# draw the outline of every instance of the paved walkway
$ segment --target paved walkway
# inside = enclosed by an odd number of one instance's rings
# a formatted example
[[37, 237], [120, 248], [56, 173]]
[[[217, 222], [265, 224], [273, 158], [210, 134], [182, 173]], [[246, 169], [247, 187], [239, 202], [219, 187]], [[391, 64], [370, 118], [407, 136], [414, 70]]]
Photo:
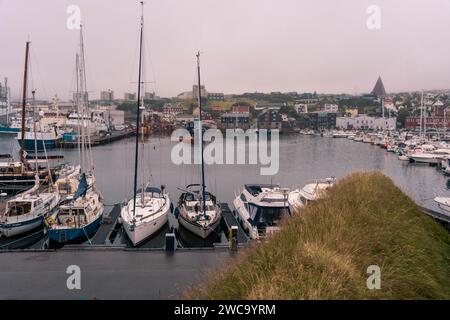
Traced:
[[[132, 251], [117, 249], [101, 250], [87, 249], [85, 250], [67, 250], [36, 252], [8, 252], [0, 253], [0, 299], [177, 299], [187, 287], [206, 277], [209, 272], [224, 264], [230, 256], [227, 250], [222, 249], [208, 250], [179, 250], [172, 254], [162, 251]], [[70, 275], [65, 272], [69, 265], [78, 265], [81, 270], [81, 290], [68, 290], [66, 283]]]

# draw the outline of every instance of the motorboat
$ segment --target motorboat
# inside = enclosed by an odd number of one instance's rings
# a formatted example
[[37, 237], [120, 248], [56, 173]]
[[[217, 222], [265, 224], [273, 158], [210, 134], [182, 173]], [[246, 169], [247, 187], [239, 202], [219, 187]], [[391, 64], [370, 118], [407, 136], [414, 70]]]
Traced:
[[293, 212], [307, 205], [310, 201], [314, 201], [323, 197], [330, 188], [335, 184], [336, 180], [333, 176], [329, 178], [312, 180], [308, 182], [302, 189], [298, 189], [294, 190], [289, 193], [288, 201], [290, 207]]
[[450, 197], [435, 197], [434, 200], [438, 205], [442, 210], [443, 208], [444, 214], [445, 214], [450, 216]]
[[274, 232], [279, 230], [278, 224], [281, 218], [291, 214], [289, 207], [288, 199], [289, 189], [285, 188], [281, 188], [277, 185], [269, 184], [246, 184], [241, 192], [233, 201], [236, 216], [238, 220], [251, 239], [262, 239]]

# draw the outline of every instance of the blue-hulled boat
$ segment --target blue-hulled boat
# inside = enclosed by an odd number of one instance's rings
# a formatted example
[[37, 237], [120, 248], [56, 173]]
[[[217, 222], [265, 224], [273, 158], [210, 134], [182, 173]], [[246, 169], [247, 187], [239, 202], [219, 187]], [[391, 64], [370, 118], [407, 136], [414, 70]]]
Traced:
[[72, 196], [68, 196], [60, 205], [55, 217], [50, 218], [46, 220], [47, 226], [47, 232], [49, 240], [56, 243], [63, 244], [87, 241], [93, 236], [101, 225], [103, 213], [103, 199], [100, 193], [95, 190], [94, 184], [88, 185], [86, 174], [83, 173], [76, 193]]
[[[46, 219], [49, 244], [56, 243], [60, 245], [88, 240], [96, 233], [102, 221], [104, 206], [102, 194], [96, 188], [95, 183], [93, 159], [91, 148], [89, 144], [89, 130], [81, 130], [80, 126], [78, 131], [83, 135], [80, 140], [80, 168], [82, 173], [79, 177], [79, 181], [77, 191], [72, 195], [67, 195], [64, 200], [60, 203], [59, 208], [54, 218]], [[87, 92], [85, 84], [85, 77], [83, 43], [82, 30], [80, 25], [80, 41], [81, 55], [77, 54], [76, 73], [78, 78], [77, 95], [79, 97], [87, 96]], [[83, 117], [89, 113], [89, 108], [88, 101], [84, 99], [76, 99], [77, 110]]]

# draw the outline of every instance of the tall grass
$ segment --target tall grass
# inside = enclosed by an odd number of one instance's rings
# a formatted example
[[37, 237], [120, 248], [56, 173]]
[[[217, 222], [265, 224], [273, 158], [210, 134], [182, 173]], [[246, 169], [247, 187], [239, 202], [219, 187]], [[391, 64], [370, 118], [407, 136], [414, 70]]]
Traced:
[[[393, 184], [391, 180], [379, 172], [354, 173], [339, 181], [329, 192], [326, 198], [310, 204], [294, 216], [282, 221], [282, 230], [273, 236], [265, 243], [255, 244], [239, 253], [222, 271], [211, 274], [206, 282], [185, 294], [190, 298], [219, 299], [450, 299], [450, 237], [444, 228], [422, 213], [415, 203]], [[373, 290], [367, 288], [366, 281], [369, 276], [366, 268], [371, 265], [378, 265], [381, 269], [381, 288]]]

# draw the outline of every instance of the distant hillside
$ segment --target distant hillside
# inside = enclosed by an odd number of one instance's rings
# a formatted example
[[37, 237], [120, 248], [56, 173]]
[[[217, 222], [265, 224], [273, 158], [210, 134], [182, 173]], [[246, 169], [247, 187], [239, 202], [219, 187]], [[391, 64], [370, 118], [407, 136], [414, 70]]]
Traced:
[[[209, 275], [209, 281], [185, 294], [190, 298], [223, 299], [450, 299], [450, 236], [444, 228], [422, 213], [414, 202], [381, 173], [355, 173], [339, 181], [326, 198], [310, 205], [304, 210], [284, 221], [282, 230], [266, 242], [241, 251], [220, 274]], [[366, 269], [371, 265], [378, 265], [381, 270], [381, 289], [368, 290], [366, 282], [369, 275]]]

